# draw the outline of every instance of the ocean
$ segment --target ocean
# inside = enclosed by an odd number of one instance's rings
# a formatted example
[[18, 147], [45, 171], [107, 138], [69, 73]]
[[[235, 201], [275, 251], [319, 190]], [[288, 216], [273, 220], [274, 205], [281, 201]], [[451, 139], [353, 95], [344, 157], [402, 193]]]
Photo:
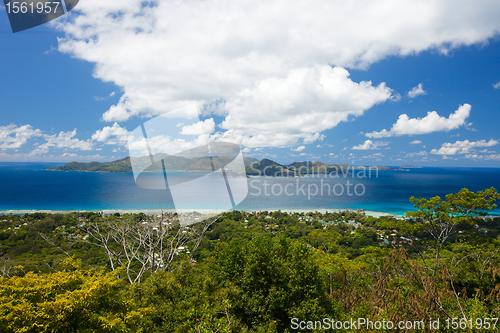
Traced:
[[[351, 174], [292, 178], [253, 177], [247, 179], [248, 187], [248, 194], [244, 200], [235, 206], [235, 209], [252, 211], [269, 210], [307, 210], [362, 209], [370, 211], [402, 215], [407, 211], [415, 209], [409, 200], [410, 196], [423, 197], [443, 196], [467, 188], [473, 191], [483, 190], [492, 186], [500, 190], [500, 168], [450, 168], [426, 167], [410, 169], [406, 171], [380, 170], [362, 174], [355, 172]], [[78, 210], [101, 211], [150, 211], [167, 210], [175, 208], [172, 197], [168, 190], [151, 190], [138, 187], [135, 183], [132, 173], [102, 173], [49, 171], [48, 168], [59, 166], [63, 163], [5, 163], [0, 163], [0, 213], [23, 213], [27, 211], [71, 211]], [[193, 197], [193, 209], [206, 209], [215, 208], [205, 204], [198, 188], [186, 189], [186, 194]], [[168, 173], [169, 178], [180, 180], [193, 173]], [[500, 215], [498, 207], [492, 214]]]

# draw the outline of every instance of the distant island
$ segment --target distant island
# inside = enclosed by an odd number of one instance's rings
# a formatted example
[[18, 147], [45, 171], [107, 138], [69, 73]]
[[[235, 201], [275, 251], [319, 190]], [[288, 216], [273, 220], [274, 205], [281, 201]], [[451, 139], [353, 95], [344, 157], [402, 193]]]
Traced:
[[58, 171], [75, 171], [98, 172], [132, 172], [132, 170], [129, 157], [127, 157], [122, 159], [111, 162], [102, 163], [100, 162], [92, 162], [88, 163], [78, 162], [74, 161], [58, 167], [54, 168], [50, 168], [47, 170]]
[[405, 170], [404, 166], [402, 167], [394, 167], [380, 166], [380, 165], [375, 167], [379, 170], [385, 170], [402, 171], [410, 171], [406, 168]]
[[[208, 172], [226, 165], [231, 162], [231, 159], [226, 157], [200, 157], [190, 158], [175, 156], [163, 156], [159, 155], [154, 155], [154, 159], [158, 161], [163, 160], [163, 163], [157, 163], [151, 164], [151, 158], [148, 156], [137, 158], [133, 158], [134, 166], [140, 166], [144, 172], [162, 172], [164, 169], [169, 172], [173, 171], [188, 172], [196, 171], [203, 172]], [[54, 171], [74, 171], [97, 172], [132, 172], [132, 165], [130, 156], [129, 157], [110, 162], [92, 162], [88, 163], [76, 162], [71, 162], [59, 167], [48, 169]], [[259, 160], [251, 158], [244, 158], [245, 166]]]
[[[248, 176], [294, 177], [300, 177], [315, 174], [328, 174], [333, 173], [344, 174], [350, 174], [356, 170], [362, 170], [368, 168], [375, 170], [408, 171], [409, 168], [422, 168], [413, 166], [392, 167], [382, 166], [351, 166], [345, 163], [341, 164], [328, 164], [318, 161], [314, 162], [310, 161], [296, 162], [288, 164], [281, 164], [267, 158], [260, 160], [253, 158], [244, 158], [245, 170]], [[175, 156], [170, 156], [161, 163], [156, 163], [151, 165], [149, 156], [134, 159], [134, 165], [141, 164], [145, 165], [144, 172], [162, 172], [164, 167], [166, 171], [193, 172], [209, 172], [215, 169], [216, 170], [230, 163], [231, 159], [224, 157], [200, 157], [190, 158]], [[74, 161], [58, 167], [47, 169], [54, 171], [112, 172], [113, 173], [124, 172], [132, 172], [130, 156], [111, 162], [92, 162], [86, 163]], [[154, 160], [160, 160], [157, 155]]]
[[401, 166], [401, 168], [408, 168], [406, 169], [415, 168], [424, 168], [421, 166], [405, 165], [402, 165], [404, 166]]

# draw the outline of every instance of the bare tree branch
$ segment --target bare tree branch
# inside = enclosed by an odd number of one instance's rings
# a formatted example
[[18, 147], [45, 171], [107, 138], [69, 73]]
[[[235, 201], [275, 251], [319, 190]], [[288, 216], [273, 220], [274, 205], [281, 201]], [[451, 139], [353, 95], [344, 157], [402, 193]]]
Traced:
[[57, 245], [55, 243], [50, 237], [41, 233], [38, 234], [46, 241], [50, 244], [62, 251], [65, 254], [69, 257], [71, 257], [71, 255], [66, 251]]

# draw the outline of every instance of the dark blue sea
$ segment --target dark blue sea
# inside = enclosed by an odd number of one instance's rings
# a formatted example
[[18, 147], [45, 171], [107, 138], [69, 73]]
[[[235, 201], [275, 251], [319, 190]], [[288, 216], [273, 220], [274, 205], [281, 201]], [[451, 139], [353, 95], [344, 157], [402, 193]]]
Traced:
[[[500, 168], [446, 168], [428, 167], [406, 171], [380, 170], [376, 173], [360, 175], [355, 172], [349, 175], [319, 176], [304, 178], [284, 178], [256, 177], [248, 178], [248, 196], [234, 208], [242, 210], [278, 210], [358, 209], [402, 215], [405, 211], [413, 210], [413, 206], [409, 201], [410, 196], [423, 197], [443, 196], [465, 187], [473, 191], [483, 190], [492, 186], [500, 190]], [[90, 210], [95, 211], [157, 210], [174, 208], [172, 197], [168, 190], [150, 190], [141, 188], [136, 185], [132, 173], [101, 173], [48, 171], [48, 168], [59, 166], [63, 163], [0, 163], [0, 211], [12, 212], [37, 210], [56, 211]], [[193, 208], [206, 208], [197, 189], [190, 189], [188, 195], [193, 195]], [[168, 176], [180, 179], [191, 173], [174, 173]], [[499, 215], [500, 210], [496, 209], [492, 214]]]

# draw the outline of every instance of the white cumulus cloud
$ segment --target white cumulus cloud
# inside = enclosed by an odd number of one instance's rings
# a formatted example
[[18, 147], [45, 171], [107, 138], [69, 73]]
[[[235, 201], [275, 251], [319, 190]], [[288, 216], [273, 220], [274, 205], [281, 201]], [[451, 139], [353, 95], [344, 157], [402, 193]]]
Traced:
[[366, 140], [365, 142], [357, 146], [353, 146], [352, 149], [357, 150], [373, 150], [380, 149], [377, 147], [384, 146], [388, 146], [388, 142], [378, 141]]
[[47, 153], [51, 147], [67, 149], [76, 149], [85, 151], [87, 150], [91, 150], [94, 144], [88, 140], [86, 141], [80, 140], [74, 137], [77, 133], [76, 128], [72, 131], [64, 132], [62, 130], [59, 134], [49, 135], [42, 135], [47, 141], [43, 144], [39, 145], [35, 150], [33, 150], [32, 154], [36, 154]]
[[92, 135], [91, 139], [98, 142], [102, 142], [106, 144], [125, 144], [128, 139], [129, 131], [124, 128], [122, 128], [119, 124], [115, 122], [112, 126], [105, 126], [102, 130], [98, 130]]
[[203, 121], [200, 121], [194, 124], [190, 125], [184, 126], [180, 132], [180, 134], [185, 135], [201, 135], [203, 134], [208, 135], [214, 132], [215, 130], [215, 123], [212, 117]]
[[464, 154], [468, 154], [471, 149], [479, 147], [490, 147], [498, 144], [498, 140], [490, 139], [489, 141], [483, 140], [472, 142], [468, 140], [461, 141], [457, 141], [454, 143], [443, 143], [440, 149], [433, 149], [430, 154], [447, 155]]
[[408, 93], [408, 97], [413, 99], [414, 98], [420, 95], [425, 95], [427, 92], [423, 90], [423, 84], [421, 83], [417, 86], [411, 89]]
[[156, 135], [147, 138], [147, 143], [144, 137], [137, 138], [131, 135], [128, 140], [128, 145], [129, 151], [134, 153], [132, 155], [136, 157], [141, 156], [147, 156], [149, 153], [146, 147], [149, 146], [153, 154], [160, 153], [164, 153], [172, 155], [198, 147], [203, 146], [207, 144], [206, 138], [203, 134], [193, 140], [188, 140], [177, 138], [173, 138], [167, 135]]
[[420, 144], [423, 142], [420, 140], [414, 140], [409, 143], [411, 144]]
[[[361, 116], [366, 109], [391, 98], [391, 91], [384, 85], [373, 86], [368, 82], [352, 82], [344, 68], [364, 68], [391, 55], [405, 56], [431, 49], [444, 53], [457, 47], [484, 42], [500, 30], [500, 3], [493, 0], [478, 3], [465, 0], [453, 2], [445, 1], [390, 0], [374, 1], [365, 0], [292, 2], [283, 0], [273, 1], [149, 1], [147, 6], [140, 0], [107, 1], [88, 0], [80, 2], [77, 12], [53, 23], [66, 33], [59, 41], [59, 51], [94, 64], [94, 76], [102, 81], [115, 83], [123, 92], [118, 102], [102, 114], [105, 121], [124, 121], [133, 116], [153, 116], [192, 104], [206, 111], [225, 116], [223, 127], [227, 137], [254, 147], [292, 145], [300, 140], [311, 142], [321, 137], [321, 132], [353, 116]], [[283, 123], [283, 127], [277, 126], [277, 118]], [[311, 100], [316, 103], [305, 108]], [[266, 92], [263, 87], [274, 88]]]
[[350, 116], [361, 116], [365, 111], [374, 105], [385, 101], [391, 97], [391, 90], [382, 83], [375, 87], [369, 82], [364, 82], [357, 83], [350, 80], [347, 70], [336, 67], [325, 66], [292, 70], [286, 78], [272, 78], [264, 80], [251, 89], [247, 89], [238, 96], [234, 101], [226, 103], [228, 114], [219, 127], [228, 131], [221, 134], [221, 139], [232, 141], [251, 147], [282, 146], [292, 145], [303, 139], [306, 144], [322, 138], [321, 132], [328, 129], [332, 128], [342, 121], [347, 121]]
[[372, 138], [393, 137], [391, 136], [407, 135], [426, 134], [441, 131], [447, 131], [459, 128], [459, 127], [467, 124], [465, 120], [469, 117], [471, 108], [470, 104], [463, 104], [454, 113], [450, 114], [448, 118], [442, 117], [435, 111], [428, 112], [424, 118], [410, 118], [405, 114], [401, 114], [396, 122], [388, 132], [385, 128], [379, 132], [366, 133], [365, 136]]
[[19, 148], [28, 141], [31, 137], [38, 137], [42, 135], [42, 131], [35, 129], [30, 125], [17, 126], [13, 124], [5, 126], [0, 126], [0, 149], [15, 149]]
[[422, 151], [418, 152], [414, 152], [406, 154], [407, 155], [403, 158], [411, 158], [417, 156], [426, 156], [429, 154], [425, 151]]
[[305, 146], [301, 145], [303, 146], [300, 146], [294, 149], [293, 148], [290, 150], [299, 152], [305, 149]]
[[73, 153], [65, 153], [61, 156], [66, 157], [78, 157], [78, 155]]
[[493, 85], [494, 89], [500, 89], [500, 81], [498, 82], [497, 83]]
[[375, 153], [373, 154], [360, 157], [363, 159], [377, 159], [375, 160], [380, 161], [382, 157], [386, 156], [381, 153]]
[[465, 158], [477, 160], [500, 160], [500, 154], [481, 155], [475, 154], [468, 154], [463, 157]]

